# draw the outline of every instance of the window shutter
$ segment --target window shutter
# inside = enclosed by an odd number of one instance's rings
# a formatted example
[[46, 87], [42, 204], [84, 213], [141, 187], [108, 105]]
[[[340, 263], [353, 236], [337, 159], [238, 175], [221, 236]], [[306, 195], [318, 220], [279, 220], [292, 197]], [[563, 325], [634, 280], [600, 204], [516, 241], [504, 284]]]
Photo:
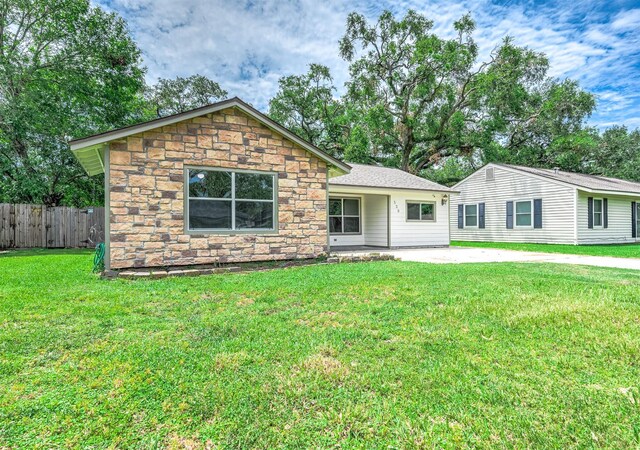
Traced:
[[638, 237], [637, 222], [637, 204], [634, 200], [634, 202], [631, 202], [632, 212], [631, 216], [632, 218], [632, 235], [633, 239]]
[[588, 227], [589, 229], [593, 229], [593, 197], [588, 197]]
[[460, 229], [464, 228], [464, 216], [463, 218], [464, 212], [464, 206], [463, 204], [459, 204], [458, 207], [458, 228]]
[[534, 199], [533, 203], [534, 211], [534, 228], [538, 229], [542, 228], [542, 199]]
[[506, 202], [506, 228], [509, 229], [513, 229], [513, 201], [510, 201]]
[[603, 226], [605, 229], [608, 228], [608, 200], [609, 199], [605, 198], [603, 200]]
[[485, 203], [479, 203], [478, 208], [478, 225], [480, 229], [484, 229], [485, 227]]

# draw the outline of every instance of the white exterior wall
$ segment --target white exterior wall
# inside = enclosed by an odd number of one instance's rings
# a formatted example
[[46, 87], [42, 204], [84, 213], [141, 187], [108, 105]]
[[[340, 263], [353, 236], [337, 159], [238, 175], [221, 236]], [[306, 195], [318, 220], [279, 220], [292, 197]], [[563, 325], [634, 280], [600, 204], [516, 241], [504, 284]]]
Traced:
[[[434, 192], [412, 191], [398, 191], [391, 193], [391, 215], [390, 219], [391, 229], [391, 247], [411, 247], [448, 246], [450, 241], [449, 234], [449, 198], [446, 205], [442, 205], [443, 194]], [[435, 221], [406, 221], [406, 207], [407, 201], [426, 201], [435, 203]]]
[[[408, 247], [449, 246], [449, 215], [448, 198], [446, 205], [441, 204], [444, 193], [412, 190], [366, 188], [329, 185], [329, 197], [361, 197], [361, 223], [362, 235], [330, 235], [330, 246], [336, 246], [369, 245], [373, 246]], [[414, 201], [434, 202], [436, 206], [435, 222], [427, 222], [406, 221], [406, 204], [407, 200]]]
[[364, 209], [363, 213], [364, 223], [363, 229], [364, 233], [364, 243], [368, 246], [373, 246], [388, 247], [388, 222], [387, 218], [388, 202], [388, 196], [384, 195], [365, 194], [364, 197]]
[[[631, 202], [633, 201], [640, 202], [640, 197], [637, 198], [611, 195], [597, 194], [578, 191], [578, 214], [577, 218], [578, 230], [578, 243], [583, 244], [629, 243], [639, 241], [636, 239], [632, 238], [632, 221]], [[608, 198], [608, 228], [598, 227], [591, 229], [588, 228], [588, 198]]]
[[[465, 241], [511, 242], [558, 243], [575, 244], [577, 239], [576, 220], [576, 188], [519, 171], [491, 165], [494, 170], [494, 181], [486, 181], [485, 168], [481, 169], [454, 187], [460, 194], [454, 195], [451, 205], [451, 239]], [[542, 199], [542, 228], [536, 230], [533, 227], [506, 229], [506, 201]], [[459, 229], [457, 221], [458, 204], [475, 204], [485, 202], [485, 229], [469, 228]]]

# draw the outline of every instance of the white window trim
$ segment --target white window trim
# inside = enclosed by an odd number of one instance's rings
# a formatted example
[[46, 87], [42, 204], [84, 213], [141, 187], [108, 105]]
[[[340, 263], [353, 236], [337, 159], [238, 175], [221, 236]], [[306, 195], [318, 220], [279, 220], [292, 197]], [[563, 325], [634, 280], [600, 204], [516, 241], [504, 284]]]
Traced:
[[[330, 229], [328, 230], [330, 235], [343, 236], [347, 236], [362, 235], [363, 226], [362, 211], [362, 198], [357, 196], [351, 196], [337, 195], [331, 196], [330, 194], [329, 199], [329, 203], [332, 200], [342, 200], [342, 208], [341, 206], [342, 213], [340, 216], [334, 215], [329, 215], [329, 204], [327, 204], [327, 215], [329, 218], [334, 217], [341, 217], [344, 219], [344, 217], [358, 217], [359, 228], [358, 232], [331, 232]], [[344, 199], [354, 200], [358, 200], [358, 215], [344, 215]], [[343, 230], [344, 228], [344, 221], [343, 222]]]
[[[406, 200], [405, 205], [405, 221], [408, 222], [421, 223], [425, 223], [436, 222], [437, 218], [436, 216], [437, 206], [436, 202], [432, 201]], [[408, 219], [408, 204], [416, 204], [420, 205], [420, 219]], [[428, 204], [433, 205], [433, 219], [422, 219], [422, 204]]]
[[[513, 200], [513, 219], [514, 229], [518, 228], [519, 229], [534, 229], [534, 204], [533, 199], [520, 199], [518, 200]], [[517, 203], [524, 203], [526, 202], [530, 203], [530, 211], [531, 225], [517, 225]]]
[[[479, 229], [479, 213], [480, 212], [479, 203], [470, 203], [468, 204], [463, 204], [463, 228]], [[475, 213], [476, 221], [476, 225], [467, 225], [467, 217], [466, 210], [467, 206], [475, 206], [476, 208], [476, 215]]]
[[[592, 219], [593, 229], [604, 229], [604, 198], [595, 197], [593, 198]], [[595, 217], [596, 215], [596, 210], [595, 205], [596, 201], [600, 201], [601, 208], [599, 213], [600, 215], [600, 225], [596, 225]]]
[[[235, 169], [231, 169], [216, 167], [184, 165], [184, 226], [186, 234], [254, 234], [277, 233], [279, 228], [278, 215], [278, 173], [276, 172]], [[269, 175], [273, 177], [272, 192], [272, 199], [239, 199], [239, 201], [250, 201], [272, 203], [273, 207], [273, 228], [240, 228], [236, 229], [235, 192], [235, 175], [238, 173], [265, 175]], [[214, 228], [202, 228], [194, 229], [190, 227], [189, 214], [189, 208], [190, 200], [230, 201], [232, 218], [231, 228], [222, 228], [218, 229]], [[227, 198], [189, 197], [189, 170], [214, 171], [232, 173], [231, 197]]]

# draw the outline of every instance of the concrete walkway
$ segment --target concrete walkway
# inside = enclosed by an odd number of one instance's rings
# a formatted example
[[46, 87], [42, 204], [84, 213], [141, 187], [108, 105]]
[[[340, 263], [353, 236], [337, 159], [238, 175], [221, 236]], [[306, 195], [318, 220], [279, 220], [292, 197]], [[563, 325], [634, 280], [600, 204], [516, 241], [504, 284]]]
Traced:
[[[374, 250], [380, 253], [390, 253], [401, 260], [442, 264], [457, 263], [484, 263], [507, 262], [528, 262], [569, 264], [640, 270], [640, 259], [591, 256], [531, 252], [484, 248], [460, 247], [450, 247], [448, 248], [425, 248], [390, 250]], [[370, 253], [372, 250], [340, 252], [340, 253], [358, 255]]]

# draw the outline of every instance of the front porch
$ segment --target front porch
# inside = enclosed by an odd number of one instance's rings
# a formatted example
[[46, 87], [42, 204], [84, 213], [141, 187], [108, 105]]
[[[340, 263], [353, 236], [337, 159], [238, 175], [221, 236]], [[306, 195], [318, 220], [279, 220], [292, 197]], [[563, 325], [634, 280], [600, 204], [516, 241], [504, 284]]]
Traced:
[[331, 250], [339, 250], [348, 251], [356, 249], [363, 249], [373, 251], [377, 249], [385, 249], [390, 247], [389, 217], [390, 195], [378, 194], [343, 192], [330, 192], [329, 201], [329, 243]]

